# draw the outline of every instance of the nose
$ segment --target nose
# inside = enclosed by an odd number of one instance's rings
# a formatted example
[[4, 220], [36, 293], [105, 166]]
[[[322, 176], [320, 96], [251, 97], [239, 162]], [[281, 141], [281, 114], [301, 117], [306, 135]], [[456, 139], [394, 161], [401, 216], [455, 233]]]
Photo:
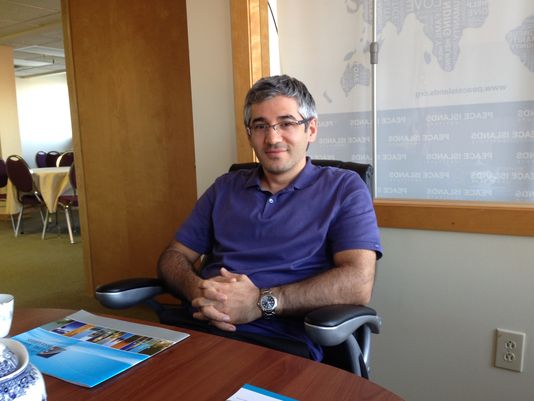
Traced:
[[265, 142], [271, 144], [277, 143], [281, 141], [281, 136], [279, 130], [278, 132], [278, 127], [276, 127], [270, 126], [265, 134]]

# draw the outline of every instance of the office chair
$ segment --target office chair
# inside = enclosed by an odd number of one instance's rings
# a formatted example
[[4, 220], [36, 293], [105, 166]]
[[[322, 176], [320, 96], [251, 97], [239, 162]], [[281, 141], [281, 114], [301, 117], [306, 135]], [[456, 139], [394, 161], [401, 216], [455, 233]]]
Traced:
[[[368, 378], [370, 368], [369, 363], [371, 348], [371, 333], [379, 333], [382, 321], [373, 308], [357, 305], [333, 305], [317, 309], [306, 315], [304, 321], [306, 332], [313, 342], [322, 346], [325, 352], [325, 358], [323, 362], [349, 371], [361, 377]], [[161, 323], [174, 325], [179, 320], [173, 316], [176, 305], [162, 305], [153, 298], [166, 292], [165, 285], [162, 280], [155, 278], [131, 278], [99, 286], [96, 290], [96, 297], [102, 305], [112, 309], [123, 309], [144, 303], [157, 313]], [[323, 166], [332, 166], [356, 171], [364, 181], [370, 190], [372, 183], [373, 166], [366, 164], [328, 160], [312, 160], [313, 164]], [[230, 171], [256, 167], [258, 163], [232, 164]], [[287, 352], [287, 348], [282, 349]]]

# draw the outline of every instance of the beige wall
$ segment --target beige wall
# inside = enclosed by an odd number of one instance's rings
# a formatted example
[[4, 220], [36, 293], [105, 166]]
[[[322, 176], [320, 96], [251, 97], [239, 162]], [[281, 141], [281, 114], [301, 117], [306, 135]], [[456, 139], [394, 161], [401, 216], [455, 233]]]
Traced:
[[230, 165], [236, 161], [232, 64], [230, 9], [229, 1], [211, 0], [187, 0], [187, 8], [188, 28], [194, 127], [197, 192], [199, 197], [216, 177], [227, 171]]
[[[394, 229], [381, 229], [385, 256], [379, 263], [372, 305], [384, 318], [382, 334], [375, 336], [372, 379], [410, 401], [504, 401], [534, 400], [533, 372], [534, 368], [534, 321], [532, 309], [534, 302], [534, 239], [529, 237], [472, 234], [430, 231]], [[496, 328], [503, 328], [526, 333], [525, 369], [522, 374], [493, 367]]]
[[16, 96], [15, 76], [13, 66], [13, 52], [12, 48], [4, 46], [0, 46], [0, 155], [5, 159], [12, 154], [21, 154], [21, 144], [19, 130]]

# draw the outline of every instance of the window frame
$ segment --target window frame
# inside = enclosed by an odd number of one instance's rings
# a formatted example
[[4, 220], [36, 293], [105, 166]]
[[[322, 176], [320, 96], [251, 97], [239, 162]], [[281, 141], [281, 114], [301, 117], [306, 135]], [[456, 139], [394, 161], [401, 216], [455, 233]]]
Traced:
[[375, 199], [374, 203], [378, 221], [379, 227], [431, 230], [523, 236], [534, 236], [534, 205], [528, 204], [511, 204], [484, 202], [440, 201], [381, 199]]

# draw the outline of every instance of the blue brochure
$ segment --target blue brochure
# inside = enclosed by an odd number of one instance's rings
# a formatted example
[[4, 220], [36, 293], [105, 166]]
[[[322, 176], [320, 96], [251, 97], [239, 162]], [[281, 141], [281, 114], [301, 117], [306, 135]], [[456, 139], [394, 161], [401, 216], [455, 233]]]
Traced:
[[189, 334], [157, 327], [97, 316], [84, 311], [79, 311], [62, 319], [14, 336], [14, 339], [24, 344], [30, 355], [30, 361], [43, 373], [81, 386], [92, 387], [116, 375], [166, 349], [189, 336]]

